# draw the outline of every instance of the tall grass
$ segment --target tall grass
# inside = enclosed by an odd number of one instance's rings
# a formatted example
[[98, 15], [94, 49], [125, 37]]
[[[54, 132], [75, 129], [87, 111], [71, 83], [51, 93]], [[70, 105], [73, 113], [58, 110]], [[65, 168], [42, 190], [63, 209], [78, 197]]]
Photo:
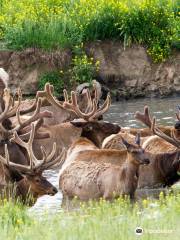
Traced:
[[0, 205], [0, 229], [1, 239], [12, 240], [16, 239], [20, 240], [33, 239], [44, 240], [57, 239], [89, 240], [96, 239], [100, 240], [131, 239], [136, 239], [135, 231], [136, 227], [142, 227], [144, 231], [141, 239], [171, 239], [175, 240], [180, 238], [180, 230], [179, 226], [180, 218], [180, 195], [170, 195], [164, 198], [162, 194], [159, 200], [144, 200], [140, 203], [131, 204], [128, 199], [118, 199], [112, 203], [101, 200], [98, 202], [90, 202], [87, 204], [82, 203], [79, 209], [69, 211], [63, 210], [58, 213], [53, 214], [44, 213], [40, 216], [36, 216], [33, 214], [28, 212], [28, 209], [19, 204], [15, 205], [10, 202], [6, 202], [2, 205]]
[[122, 41], [125, 46], [133, 42], [142, 44], [147, 46], [149, 54], [153, 57], [154, 61], [160, 61], [166, 58], [169, 54], [173, 43], [179, 41], [179, 0], [123, 0], [119, 1], [115, 0], [55, 0], [26, 0], [21, 1], [15, 0], [1, 0], [0, 27], [0, 33], [1, 39], [7, 43], [9, 48], [18, 49], [29, 47], [38, 47], [46, 49], [52, 49], [62, 47], [69, 47], [73, 48], [83, 42], [95, 40], [113, 39]]

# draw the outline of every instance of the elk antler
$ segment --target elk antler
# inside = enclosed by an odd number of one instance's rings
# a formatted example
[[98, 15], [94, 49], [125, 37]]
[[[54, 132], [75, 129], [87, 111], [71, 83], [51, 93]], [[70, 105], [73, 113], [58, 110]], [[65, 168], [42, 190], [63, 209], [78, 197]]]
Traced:
[[176, 137], [175, 139], [174, 133], [172, 137], [169, 136], [164, 133], [157, 127], [156, 126], [156, 119], [154, 116], [152, 120], [149, 113], [149, 108], [150, 107], [146, 106], [144, 108], [144, 113], [136, 112], [135, 114], [135, 118], [143, 123], [150, 128], [153, 133], [154, 134], [162, 138], [171, 144], [177, 147], [178, 148], [180, 148], [180, 142]]
[[180, 148], [180, 140], [177, 139], [174, 135], [173, 133], [172, 136], [173, 137], [170, 137], [164, 133], [158, 128], [156, 126], [156, 119], [154, 116], [153, 119], [151, 129], [154, 134], [162, 138], [171, 144], [177, 147], [178, 148]]
[[38, 97], [46, 98], [49, 103], [56, 106], [56, 107], [63, 108], [63, 106], [53, 95], [54, 88], [53, 85], [51, 85], [48, 83], [47, 82], [44, 88], [44, 91], [38, 91], [37, 94]]
[[152, 122], [149, 112], [149, 107], [147, 106], [144, 107], [144, 112], [142, 113], [138, 111], [135, 113], [135, 118], [143, 123], [150, 128], [151, 128]]
[[[5, 119], [11, 115], [9, 111], [9, 115], [8, 112], [8, 108], [9, 110], [11, 102], [12, 98], [10, 96], [10, 92], [9, 90], [5, 90], [5, 108], [4, 112], [0, 115], [0, 125], [1, 131], [7, 134], [7, 135], [11, 135], [12, 134], [16, 131], [18, 132], [26, 127], [31, 123], [40, 119], [42, 119], [45, 117], [52, 117], [52, 113], [48, 111], [46, 111], [40, 112], [41, 104], [42, 104], [42, 100], [39, 98], [37, 102], [36, 107], [34, 114], [27, 119], [28, 120], [23, 121], [21, 120], [20, 115], [20, 103], [17, 110], [16, 111], [16, 115], [18, 122], [17, 126], [12, 129], [8, 130], [3, 127], [2, 122]], [[11, 112], [12, 114], [14, 110], [11, 110]]]
[[4, 111], [1, 113], [0, 118], [0, 122], [1, 122], [5, 119], [8, 112], [10, 108], [12, 103], [12, 99], [10, 93], [10, 89], [5, 88], [4, 91], [3, 99], [4, 101]]
[[63, 149], [60, 155], [53, 160], [52, 159], [54, 158], [56, 151], [56, 143], [53, 144], [53, 146], [52, 150], [49, 155], [48, 155], [43, 147], [41, 147], [43, 158], [42, 160], [38, 160], [34, 155], [32, 147], [35, 131], [35, 126], [36, 125], [32, 124], [32, 128], [30, 133], [30, 137], [27, 143], [21, 140], [17, 134], [17, 132], [15, 132], [13, 137], [11, 140], [18, 144], [22, 147], [25, 148], [28, 154], [29, 159], [30, 163], [28, 166], [14, 163], [9, 161], [9, 155], [7, 147], [7, 145], [5, 145], [5, 158], [0, 155], [0, 161], [5, 165], [13, 167], [22, 172], [26, 173], [41, 172], [47, 169], [53, 168], [62, 165], [65, 159], [65, 149]]
[[109, 109], [111, 101], [110, 95], [108, 95], [103, 105], [98, 109], [98, 105], [96, 93], [94, 100], [93, 98], [93, 101], [88, 90], [87, 91], [87, 98], [88, 102], [87, 107], [84, 114], [79, 107], [77, 101], [77, 96], [75, 92], [73, 90], [71, 93], [71, 103], [68, 98], [67, 92], [68, 91], [64, 90], [65, 102], [63, 103], [63, 107], [68, 110], [72, 111], [80, 118], [82, 118], [88, 121], [92, 121], [95, 120]]

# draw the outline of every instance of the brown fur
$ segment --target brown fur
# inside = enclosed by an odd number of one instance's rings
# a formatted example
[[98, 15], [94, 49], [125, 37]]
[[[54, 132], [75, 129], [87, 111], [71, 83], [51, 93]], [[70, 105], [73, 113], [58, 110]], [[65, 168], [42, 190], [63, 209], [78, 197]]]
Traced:
[[[9, 196], [9, 192], [10, 192], [14, 195], [10, 197], [19, 198], [24, 202], [25, 202], [29, 194], [33, 197], [34, 201], [40, 196], [44, 195], [45, 194], [49, 194], [54, 195], [57, 191], [57, 189], [45, 179], [42, 175], [42, 173], [37, 173], [39, 174], [34, 173], [34, 175], [25, 175], [20, 173], [16, 170], [12, 168], [8, 168], [1, 163], [0, 166], [0, 183], [1, 195], [8, 194], [6, 197]], [[0, 142], [0, 155], [4, 156], [4, 144], [6, 143], [8, 147], [9, 154], [11, 162], [12, 162], [24, 165], [28, 165], [29, 163], [28, 158], [24, 149], [18, 146], [17, 144], [8, 141], [4, 142]], [[14, 188], [15, 187], [12, 192], [12, 187]]]
[[[153, 188], [165, 186], [169, 186], [171, 185], [180, 179], [179, 175], [177, 173], [178, 169], [180, 165], [176, 164], [176, 168], [172, 163], [175, 159], [177, 151], [176, 147], [167, 142], [161, 138], [157, 136], [152, 136], [148, 138], [141, 138], [143, 139], [142, 143], [142, 147], [148, 152], [152, 154], [151, 157], [151, 161], [149, 165], [147, 166], [140, 166], [138, 174], [139, 174], [138, 184], [138, 188], [142, 188], [146, 187]], [[122, 136], [130, 142], [134, 141], [133, 140], [133, 136], [127, 133], [123, 133], [119, 132], [121, 133], [116, 134], [113, 139], [106, 143], [105, 147], [111, 149], [122, 149], [126, 147], [122, 144], [122, 140], [120, 136]]]
[[[145, 137], [152, 136], [153, 135], [151, 129], [147, 128], [143, 128], [139, 129], [135, 128], [125, 129], [127, 128], [122, 128], [122, 129], [123, 132], [127, 132], [135, 136], [139, 131], [141, 136], [141, 137]], [[169, 136], [171, 136], [171, 132], [174, 128], [174, 126], [158, 126], [159, 129], [163, 132]]]
[[[90, 150], [84, 150], [82, 143], [81, 145], [81, 150], [77, 152], [78, 142], [86, 141], [86, 139], [82, 139], [74, 144], [70, 152], [68, 152], [66, 161], [65, 162], [60, 173], [59, 185], [63, 193], [63, 196], [73, 197], [76, 196], [81, 200], [96, 199], [102, 197], [106, 199], [112, 199], [113, 197], [117, 197], [121, 195], [130, 195], [132, 198], [137, 185], [137, 179], [136, 174], [140, 164], [145, 163], [145, 159], [147, 162], [148, 156], [139, 146], [128, 145], [128, 150], [124, 150], [120, 151], [116, 150], [96, 149]], [[89, 140], [87, 143], [89, 144]]]
[[149, 165], [145, 167], [140, 165], [139, 172], [138, 188], [142, 188], [147, 187], [151, 188], [160, 187], [170, 186], [180, 179], [180, 176], [178, 175], [178, 171], [180, 171], [180, 151], [175, 151], [170, 153], [152, 154], [152, 156], [151, 161]]
[[[133, 144], [135, 141], [135, 137], [134, 135], [127, 132], [120, 131], [118, 134], [115, 134], [109, 137], [105, 138], [102, 144], [102, 148], [107, 149], [115, 149], [119, 150], [126, 149], [126, 148], [122, 141], [122, 137], [128, 141], [129, 143]], [[150, 137], [141, 137], [141, 146], [146, 140]]]
[[1, 190], [1, 198], [3, 197], [18, 200], [25, 204], [31, 205], [35, 203], [38, 197], [45, 195], [53, 195], [57, 193], [57, 189], [50, 183], [40, 174], [39, 175], [35, 174], [36, 175], [30, 175], [22, 176], [22, 179], [16, 182], [10, 181], [8, 183], [8, 180]]
[[143, 143], [143, 148], [147, 150], [146, 151], [156, 154], [157, 152], [157, 154], [162, 153], [166, 153], [175, 151], [177, 148], [173, 145], [169, 143], [163, 139], [157, 136], [152, 136]]
[[115, 133], [119, 132], [120, 128], [118, 125], [114, 125], [110, 123], [102, 122], [86, 122], [88, 123], [81, 122], [77, 122], [76, 120], [76, 123], [62, 123], [57, 125], [51, 126], [44, 126], [44, 127], [40, 129], [40, 131], [49, 133], [50, 137], [51, 138], [43, 139], [40, 140], [36, 139], [34, 140], [33, 149], [36, 157], [41, 158], [42, 156], [41, 151], [40, 153], [39, 149], [41, 145], [45, 146], [47, 153], [49, 152], [52, 147], [53, 142], [57, 142], [57, 150], [61, 150], [64, 146], [67, 150], [71, 145], [71, 144], [77, 140], [80, 136], [86, 137], [92, 141], [96, 146], [100, 147], [104, 138], [105, 138], [113, 133]]

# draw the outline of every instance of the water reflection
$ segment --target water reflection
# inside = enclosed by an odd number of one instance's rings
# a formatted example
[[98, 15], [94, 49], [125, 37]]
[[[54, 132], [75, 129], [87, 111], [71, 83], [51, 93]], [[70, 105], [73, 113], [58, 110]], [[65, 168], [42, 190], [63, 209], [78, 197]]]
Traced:
[[[103, 117], [107, 121], [113, 122], [125, 127], [145, 127], [141, 123], [137, 122], [134, 118], [135, 111], [143, 111], [144, 105], [148, 105], [153, 116], [156, 116], [157, 122], [166, 125], [173, 125], [176, 119], [175, 116], [176, 109], [178, 104], [180, 104], [180, 97], [176, 98], [158, 99], [144, 99], [129, 101], [124, 101], [116, 103], [113, 103], [108, 113]], [[38, 199], [37, 203], [29, 210], [39, 215], [39, 214], [46, 212], [54, 213], [53, 212], [61, 211], [62, 195], [60, 191], [54, 196], [44, 196]], [[45, 171], [45, 175], [51, 183], [53, 183], [58, 189], [58, 171]]]

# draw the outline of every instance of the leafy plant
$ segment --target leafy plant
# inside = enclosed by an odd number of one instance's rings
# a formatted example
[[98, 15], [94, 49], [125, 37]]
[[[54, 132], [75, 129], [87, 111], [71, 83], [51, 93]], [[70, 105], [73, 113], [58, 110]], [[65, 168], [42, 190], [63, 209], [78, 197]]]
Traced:
[[63, 73], [62, 69], [61, 71], [57, 72], [59, 71], [53, 71], [42, 74], [40, 78], [38, 83], [38, 87], [40, 90], [44, 89], [44, 85], [49, 82], [51, 84], [54, 86], [54, 94], [58, 96], [62, 91], [64, 87], [64, 83], [62, 78], [63, 74]]
[[70, 78], [72, 83], [80, 84], [85, 82], [89, 82], [90, 83], [92, 81], [95, 74], [98, 69], [98, 63], [97, 61], [95, 65], [92, 58], [88, 58], [86, 54], [84, 53], [81, 54], [83, 55], [77, 55], [73, 58], [72, 63], [72, 68], [69, 69]]

